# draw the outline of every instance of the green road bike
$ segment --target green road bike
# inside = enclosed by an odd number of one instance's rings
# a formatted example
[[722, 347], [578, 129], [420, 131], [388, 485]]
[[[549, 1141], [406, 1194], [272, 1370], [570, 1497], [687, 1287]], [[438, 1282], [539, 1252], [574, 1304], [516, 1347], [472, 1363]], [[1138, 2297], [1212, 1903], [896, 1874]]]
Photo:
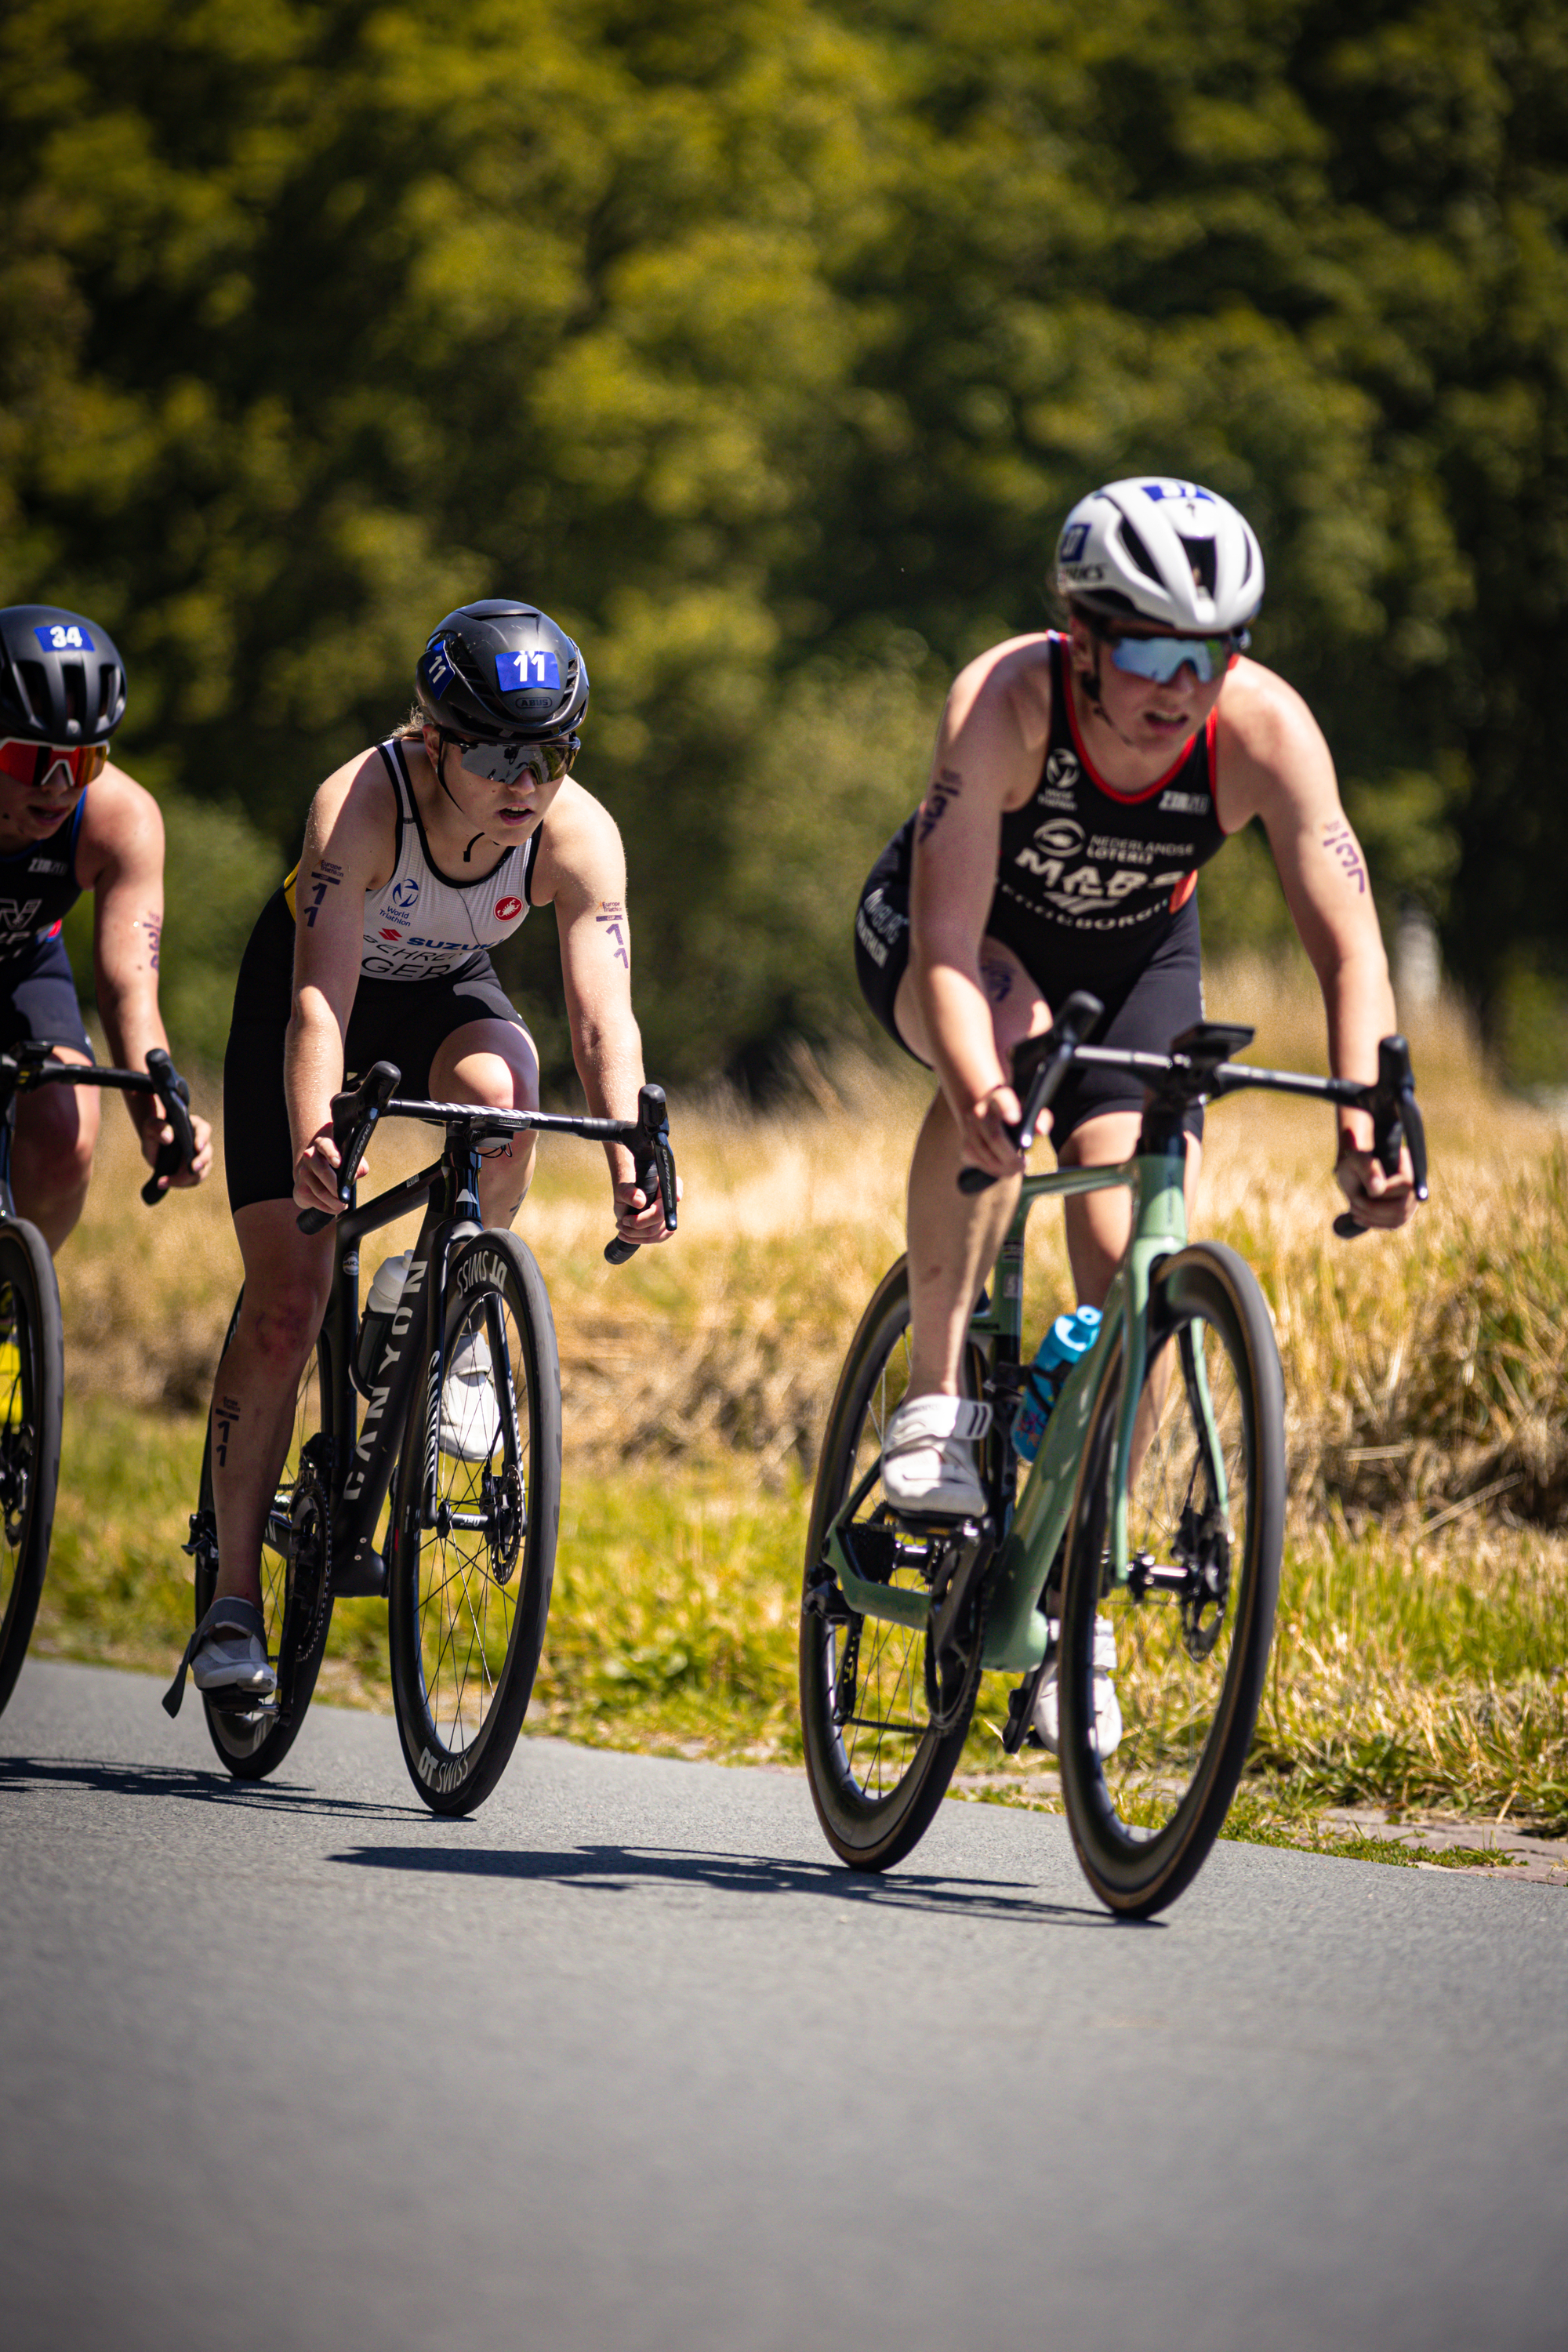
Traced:
[[[909, 1384], [910, 1311], [905, 1262], [895, 1264], [871, 1297], [848, 1352], [827, 1423], [812, 1507], [801, 1620], [800, 1692], [807, 1780], [829, 1845], [851, 1867], [881, 1870], [910, 1853], [934, 1816], [965, 1743], [983, 1672], [1016, 1675], [1003, 1743], [1013, 1753], [1026, 1740], [1042, 1674], [1058, 1673], [1061, 1790], [1076, 1850], [1094, 1892], [1116, 1913], [1147, 1916], [1173, 1901], [1192, 1880], [1219, 1834], [1251, 1746], [1271, 1639], [1283, 1538], [1286, 1475], [1282, 1376], [1269, 1313], [1256, 1277], [1234, 1248], [1186, 1237], [1184, 1118], [1190, 1106], [1250, 1087], [1295, 1094], [1370, 1112], [1380, 1164], [1392, 1173], [1408, 1145], [1419, 1198], [1427, 1196], [1425, 1141], [1405, 1039], [1383, 1040], [1375, 1086], [1256, 1068], [1228, 1059], [1252, 1041], [1251, 1029], [1205, 1022], [1181, 1034], [1165, 1056], [1086, 1045], [1102, 1008], [1079, 994], [1064, 1003], [1052, 1030], [1015, 1053], [1022, 1149], [1074, 1059], [1134, 1072], [1149, 1089], [1137, 1155], [1128, 1163], [1030, 1176], [967, 1336], [965, 1392], [992, 1408], [981, 1450], [985, 1515], [960, 1522], [895, 1516], [879, 1491], [882, 1433]], [[1132, 1233], [1092, 1348], [1068, 1376], [1020, 1492], [1013, 1431], [1026, 1372], [1022, 1326], [1026, 1227], [1037, 1200], [1120, 1186], [1133, 1195]], [[1113, 1754], [1097, 1751], [1094, 1664], [1110, 1629], [1124, 1733]], [[968, 1168], [960, 1183], [978, 1191], [993, 1180]], [[1363, 1230], [1346, 1213], [1334, 1225], [1347, 1238]]]

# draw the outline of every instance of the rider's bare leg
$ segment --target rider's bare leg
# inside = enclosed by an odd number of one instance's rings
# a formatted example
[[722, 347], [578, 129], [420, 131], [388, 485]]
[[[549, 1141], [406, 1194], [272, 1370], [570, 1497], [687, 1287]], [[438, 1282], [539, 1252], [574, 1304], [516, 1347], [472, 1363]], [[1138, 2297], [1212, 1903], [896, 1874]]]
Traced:
[[[467, 1025], [447, 1036], [431, 1061], [431, 1099], [477, 1102], [504, 1109], [537, 1109], [539, 1102], [539, 1065], [531, 1039], [521, 1025], [489, 1018]], [[525, 1134], [500, 1147], [487, 1146], [479, 1180], [480, 1215], [485, 1225], [510, 1227], [531, 1183], [534, 1157], [534, 1137]]]
[[[925, 1118], [913, 1156], [909, 1184], [908, 1220], [911, 1327], [910, 1396], [959, 1393], [964, 1337], [979, 1290], [989, 1273], [1017, 1204], [1019, 1181], [1007, 1179], [973, 1196], [960, 1192], [957, 1180], [962, 1162], [958, 1129], [940, 1088]], [[1014, 1045], [1048, 1026], [1050, 1013], [1038, 989], [1011, 949], [988, 937], [981, 945], [981, 969], [990, 1000], [998, 1053], [1005, 1070]], [[905, 1042], [929, 1065], [932, 1060], [912, 974], [905, 972], [895, 1000], [895, 1019]]]
[[307, 1237], [297, 1229], [298, 1208], [291, 1199], [253, 1203], [236, 1212], [235, 1223], [245, 1266], [245, 1289], [237, 1328], [217, 1369], [212, 1412], [212, 1467], [220, 1565], [214, 1597], [261, 1601], [261, 1534], [292, 1432], [300, 1379], [316, 1340], [330, 1290], [333, 1255], [332, 1232]]
[[[17, 1097], [11, 1181], [18, 1213], [40, 1229], [52, 1253], [57, 1254], [80, 1217], [89, 1188], [100, 1124], [100, 1097], [94, 1089], [60, 1085], [45, 1087]], [[54, 1045], [53, 1052], [59, 1060], [89, 1066], [89, 1056], [67, 1045]]]
[[[1068, 1249], [1079, 1302], [1102, 1307], [1116, 1270], [1126, 1249], [1131, 1233], [1132, 1194], [1117, 1185], [1100, 1192], [1068, 1197], [1064, 1203]], [[1142, 1124], [1140, 1112], [1108, 1112], [1083, 1121], [1067, 1139], [1058, 1153], [1061, 1166], [1098, 1167], [1121, 1164], [1136, 1155]], [[1194, 1212], [1202, 1159], [1202, 1142], [1188, 1133], [1184, 1190], [1189, 1223]]]

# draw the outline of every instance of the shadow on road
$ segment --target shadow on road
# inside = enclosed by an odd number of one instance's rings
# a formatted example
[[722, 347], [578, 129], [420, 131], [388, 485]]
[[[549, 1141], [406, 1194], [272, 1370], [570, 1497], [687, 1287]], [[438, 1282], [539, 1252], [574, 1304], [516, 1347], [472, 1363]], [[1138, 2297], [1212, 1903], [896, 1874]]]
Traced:
[[287, 1782], [243, 1783], [218, 1770], [167, 1766], [126, 1765], [89, 1759], [36, 1759], [0, 1756], [0, 1796], [24, 1794], [37, 1789], [72, 1787], [93, 1793], [143, 1798], [167, 1798], [237, 1808], [349, 1819], [399, 1821], [425, 1817], [423, 1809], [325, 1797], [315, 1790]]
[[897, 1874], [856, 1873], [826, 1864], [790, 1864], [758, 1855], [636, 1848], [611, 1844], [587, 1846], [552, 1853], [510, 1849], [462, 1850], [452, 1846], [364, 1846], [329, 1858], [355, 1868], [454, 1874], [620, 1893], [648, 1884], [742, 1895], [814, 1895], [876, 1909], [1086, 1928], [1162, 1924], [1121, 1922], [1097, 1908], [1044, 1902], [1019, 1886], [1016, 1892], [994, 1881]]

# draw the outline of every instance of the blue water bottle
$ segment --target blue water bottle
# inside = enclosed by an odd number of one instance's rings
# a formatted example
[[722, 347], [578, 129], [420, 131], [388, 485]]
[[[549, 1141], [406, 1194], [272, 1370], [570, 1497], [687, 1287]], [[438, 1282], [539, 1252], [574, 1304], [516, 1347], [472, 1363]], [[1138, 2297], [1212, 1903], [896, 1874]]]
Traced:
[[1087, 1304], [1057, 1318], [1047, 1328], [1024, 1377], [1023, 1402], [1015, 1427], [1014, 1442], [1016, 1454], [1026, 1464], [1034, 1461], [1048, 1418], [1072, 1367], [1092, 1348], [1101, 1319], [1100, 1309]]

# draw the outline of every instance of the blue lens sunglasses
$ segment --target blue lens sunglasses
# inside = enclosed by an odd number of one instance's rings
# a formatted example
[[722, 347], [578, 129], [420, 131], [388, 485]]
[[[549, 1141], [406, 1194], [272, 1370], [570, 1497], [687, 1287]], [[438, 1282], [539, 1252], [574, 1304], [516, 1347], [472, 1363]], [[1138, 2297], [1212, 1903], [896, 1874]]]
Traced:
[[1097, 624], [1091, 624], [1095, 634], [1108, 647], [1113, 666], [1123, 672], [1164, 684], [1173, 679], [1182, 667], [1191, 665], [1197, 681], [1205, 684], [1223, 674], [1232, 655], [1249, 646], [1251, 634], [1247, 630], [1201, 637], [1120, 635]]

